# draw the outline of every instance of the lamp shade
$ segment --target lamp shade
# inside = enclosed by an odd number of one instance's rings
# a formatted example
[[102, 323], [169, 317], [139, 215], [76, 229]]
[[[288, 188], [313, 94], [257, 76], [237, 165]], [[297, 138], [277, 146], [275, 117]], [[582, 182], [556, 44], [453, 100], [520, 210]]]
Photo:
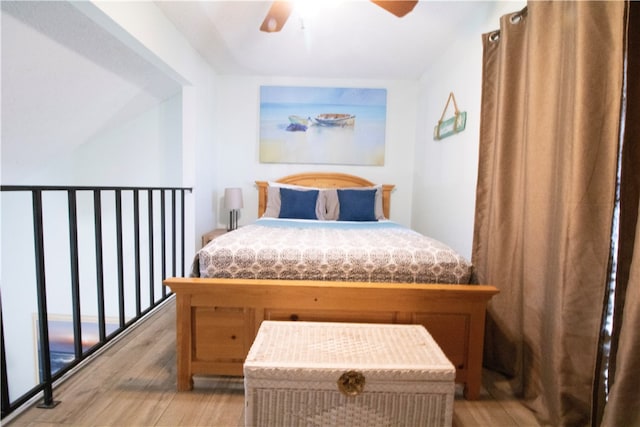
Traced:
[[225, 188], [225, 208], [231, 210], [239, 209], [243, 208], [243, 204], [242, 189], [240, 188]]

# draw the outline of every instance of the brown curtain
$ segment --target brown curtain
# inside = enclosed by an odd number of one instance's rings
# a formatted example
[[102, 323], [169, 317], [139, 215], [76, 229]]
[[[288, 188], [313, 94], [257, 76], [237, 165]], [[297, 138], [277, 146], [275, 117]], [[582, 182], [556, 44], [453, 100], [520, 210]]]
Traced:
[[523, 12], [502, 17], [500, 31], [484, 35], [483, 82], [479, 161], [473, 253], [477, 282], [497, 285], [500, 292], [489, 305], [485, 348], [485, 365], [513, 377], [514, 391], [522, 394], [542, 422], [553, 425], [588, 425], [597, 422], [594, 410], [600, 355], [602, 322], [611, 268], [612, 236], [621, 130], [627, 4], [623, 2], [531, 1]]
[[620, 183], [620, 236], [615, 295], [612, 349], [608, 385], [610, 389], [604, 408], [603, 426], [640, 426], [640, 332], [640, 163], [640, 3], [630, 2], [628, 10], [626, 99], [624, 112]]

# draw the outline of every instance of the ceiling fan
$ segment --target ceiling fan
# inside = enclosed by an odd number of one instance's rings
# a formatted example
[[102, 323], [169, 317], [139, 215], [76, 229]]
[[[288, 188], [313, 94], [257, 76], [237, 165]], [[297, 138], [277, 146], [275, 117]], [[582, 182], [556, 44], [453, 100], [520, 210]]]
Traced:
[[[293, 1], [273, 1], [273, 2], [260, 28], [261, 31], [270, 33], [280, 31], [286, 22], [293, 9]], [[373, 3], [393, 14], [398, 17], [403, 17], [411, 11], [419, 1], [386, 0], [388, 1], [369, 0]]]

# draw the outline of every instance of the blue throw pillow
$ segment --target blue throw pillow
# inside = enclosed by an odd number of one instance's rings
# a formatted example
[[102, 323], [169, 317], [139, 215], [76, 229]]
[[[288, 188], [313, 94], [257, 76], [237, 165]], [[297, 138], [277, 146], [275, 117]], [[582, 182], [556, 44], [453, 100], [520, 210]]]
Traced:
[[376, 190], [342, 190], [338, 189], [339, 211], [339, 215], [338, 220], [343, 221], [377, 221], [375, 214], [375, 200]]
[[312, 219], [317, 219], [316, 212], [316, 205], [319, 192], [318, 190], [312, 190], [304, 191], [284, 188], [280, 188], [280, 196], [281, 202], [279, 218]]

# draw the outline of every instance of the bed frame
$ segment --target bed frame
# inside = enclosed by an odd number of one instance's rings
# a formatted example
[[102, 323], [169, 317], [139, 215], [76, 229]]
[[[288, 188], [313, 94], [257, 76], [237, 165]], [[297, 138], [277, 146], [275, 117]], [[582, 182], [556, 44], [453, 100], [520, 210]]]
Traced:
[[[243, 279], [170, 278], [163, 281], [176, 295], [177, 369], [177, 387], [179, 391], [192, 390], [194, 375], [242, 375], [244, 360], [263, 320], [286, 320], [419, 324], [426, 327], [456, 368], [456, 382], [464, 384], [464, 396], [470, 400], [478, 399], [480, 391], [486, 303], [499, 291], [494, 287], [486, 285], [411, 284]], [[306, 173], [284, 177], [277, 182], [323, 188], [366, 187], [374, 185], [370, 181], [350, 175], [335, 173]], [[258, 181], [259, 199], [259, 216], [265, 211], [267, 198], [267, 182]], [[383, 209], [387, 218], [390, 210], [390, 193], [394, 186], [386, 184], [383, 188]]]

